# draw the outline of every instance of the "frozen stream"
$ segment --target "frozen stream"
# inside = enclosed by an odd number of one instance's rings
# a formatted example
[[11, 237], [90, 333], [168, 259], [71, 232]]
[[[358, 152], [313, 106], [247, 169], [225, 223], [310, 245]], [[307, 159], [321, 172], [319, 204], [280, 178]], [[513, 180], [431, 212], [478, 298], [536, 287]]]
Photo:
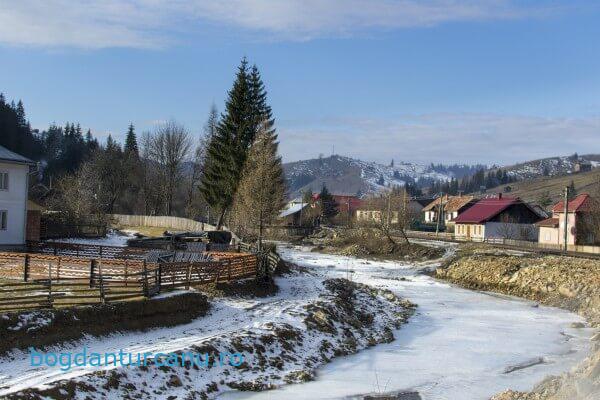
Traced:
[[[258, 393], [229, 392], [220, 397], [226, 399], [327, 399], [358, 398], [362, 394], [393, 393], [415, 391], [425, 400], [442, 399], [452, 400], [487, 399], [492, 395], [506, 389], [527, 390], [548, 375], [566, 371], [584, 358], [588, 350], [588, 340], [591, 330], [570, 328], [571, 322], [583, 320], [576, 315], [559, 309], [540, 306], [530, 302], [507, 297], [464, 290], [419, 274], [414, 266], [388, 262], [378, 262], [312, 253], [287, 247], [280, 249], [285, 258], [301, 265], [319, 270], [325, 275], [349, 277], [356, 281], [388, 289], [418, 304], [418, 312], [403, 328], [395, 332], [396, 340], [390, 344], [380, 345], [352, 356], [338, 359], [319, 370], [316, 380], [305, 384], [289, 385], [278, 390]], [[544, 363], [524, 367], [541, 359]]]
[[[280, 250], [285, 258], [308, 268], [313, 273], [292, 275], [277, 279], [280, 290], [277, 295], [265, 298], [249, 299], [228, 298], [215, 300], [210, 314], [182, 325], [139, 332], [116, 333], [107, 337], [87, 337], [79, 341], [54, 347], [52, 351], [79, 351], [85, 346], [90, 352], [166, 352], [184, 349], [215, 337], [225, 337], [244, 330], [259, 330], [267, 323], [287, 323], [302, 327], [301, 313], [305, 305], [316, 300], [321, 290], [321, 280], [330, 277], [343, 277], [394, 291], [418, 304], [417, 312], [405, 326], [394, 333], [396, 340], [390, 344], [376, 346], [352, 356], [340, 358], [318, 370], [316, 381], [303, 384], [289, 385], [277, 390], [255, 393], [231, 391], [223, 394], [222, 399], [335, 399], [358, 398], [365, 394], [417, 391], [424, 400], [437, 399], [460, 400], [484, 399], [507, 388], [528, 390], [547, 375], [566, 371], [586, 356], [591, 329], [570, 329], [570, 323], [583, 320], [576, 315], [554, 308], [538, 307], [533, 303], [501, 296], [464, 290], [435, 280], [418, 272], [424, 265], [372, 261], [313, 253], [308, 250], [282, 246]], [[98, 368], [89, 366], [75, 367], [65, 372], [58, 366], [48, 367], [31, 366], [28, 352], [15, 351], [0, 358], [0, 397], [30, 387], [44, 388], [61, 379], [83, 379]], [[142, 379], [131, 382], [138, 388], [149, 384]], [[167, 392], [162, 398], [167, 398], [175, 392]], [[204, 382], [213, 379], [209, 372]]]

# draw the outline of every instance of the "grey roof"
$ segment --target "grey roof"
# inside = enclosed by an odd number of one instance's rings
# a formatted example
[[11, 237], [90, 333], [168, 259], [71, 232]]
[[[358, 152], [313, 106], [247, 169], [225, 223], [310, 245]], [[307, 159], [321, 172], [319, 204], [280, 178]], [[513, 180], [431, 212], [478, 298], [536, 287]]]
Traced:
[[23, 156], [13, 152], [9, 150], [2, 146], [0, 146], [0, 161], [4, 162], [8, 162], [24, 164], [35, 164], [35, 162]]

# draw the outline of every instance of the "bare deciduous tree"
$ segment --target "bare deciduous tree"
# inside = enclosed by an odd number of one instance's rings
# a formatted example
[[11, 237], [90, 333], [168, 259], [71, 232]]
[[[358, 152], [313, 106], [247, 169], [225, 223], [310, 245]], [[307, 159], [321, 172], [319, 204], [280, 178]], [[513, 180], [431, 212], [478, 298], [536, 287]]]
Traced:
[[284, 205], [285, 195], [285, 180], [281, 160], [277, 153], [278, 145], [274, 131], [268, 129], [268, 125], [262, 124], [251, 148], [242, 173], [242, 177], [235, 196], [234, 205], [231, 212], [231, 218], [242, 234], [258, 230], [258, 239], [259, 249], [262, 248], [262, 239], [264, 227], [275, 219]]
[[191, 146], [191, 141], [189, 133], [185, 127], [173, 120], [158, 126], [150, 136], [149, 141], [149, 160], [153, 162], [158, 169], [161, 178], [161, 182], [154, 182], [163, 189], [163, 199], [165, 203], [165, 211], [167, 215], [171, 215], [173, 210], [173, 198], [178, 185], [181, 182], [183, 173], [182, 169], [184, 161], [188, 158]]
[[361, 225], [376, 229], [383, 234], [392, 245], [396, 246], [397, 244], [393, 237], [396, 232], [400, 233], [405, 243], [409, 242], [406, 233], [414, 216], [409, 205], [409, 197], [405, 190], [396, 190], [367, 199], [364, 208], [370, 212], [369, 216], [366, 220], [360, 221]]

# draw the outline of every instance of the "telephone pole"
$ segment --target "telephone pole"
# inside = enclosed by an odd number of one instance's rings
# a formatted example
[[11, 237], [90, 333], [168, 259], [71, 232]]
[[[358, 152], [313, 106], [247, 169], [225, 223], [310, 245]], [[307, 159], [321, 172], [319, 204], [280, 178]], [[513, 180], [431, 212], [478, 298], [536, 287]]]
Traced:
[[440, 198], [439, 196], [440, 202], [440, 203], [438, 207], [438, 211], [436, 229], [436, 236], [438, 236], [441, 222], [441, 219], [443, 211], [443, 196], [444, 196], [443, 192], [440, 192]]
[[567, 253], [568, 249], [568, 211], [569, 191], [569, 187], [567, 186], [564, 190], [564, 201], [563, 199], [564, 204], [563, 208], [564, 216], [563, 220], [564, 220], [563, 232], [564, 244], [564, 252]]

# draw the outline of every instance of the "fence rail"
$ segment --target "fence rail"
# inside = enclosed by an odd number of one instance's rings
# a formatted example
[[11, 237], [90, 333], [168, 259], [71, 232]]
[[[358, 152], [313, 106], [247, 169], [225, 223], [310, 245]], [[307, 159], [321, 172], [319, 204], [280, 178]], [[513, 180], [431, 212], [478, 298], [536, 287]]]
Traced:
[[89, 304], [108, 303], [136, 298], [151, 297], [164, 290], [176, 288], [184, 288], [214, 282], [228, 282], [257, 276], [258, 260], [256, 255], [248, 253], [216, 252], [208, 252], [209, 257], [206, 261], [190, 262], [159, 262], [151, 263], [143, 260], [108, 258], [87, 258], [88, 253], [79, 256], [30, 253], [0, 253], [0, 312], [22, 309], [50, 308]]

